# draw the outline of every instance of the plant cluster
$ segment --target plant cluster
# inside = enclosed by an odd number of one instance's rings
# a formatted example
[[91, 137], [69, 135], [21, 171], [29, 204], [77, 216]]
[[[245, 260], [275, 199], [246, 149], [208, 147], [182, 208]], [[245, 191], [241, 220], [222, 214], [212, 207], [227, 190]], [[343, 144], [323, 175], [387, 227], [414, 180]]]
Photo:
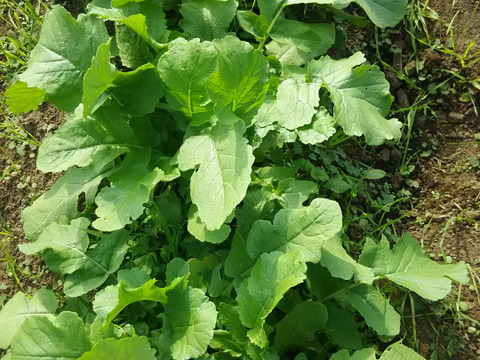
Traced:
[[[53, 292], [42, 288], [32, 299], [19, 292], [0, 310], [0, 348], [9, 350], [2, 359], [74, 358], [85, 359], [299, 359], [364, 360], [423, 359], [411, 349], [393, 340], [400, 333], [401, 317], [394, 307], [395, 295], [403, 288], [433, 302], [449, 294], [452, 280], [467, 284], [467, 269], [464, 263], [440, 265], [427, 257], [416, 240], [406, 233], [400, 238], [381, 236], [366, 239], [358, 259], [351, 257], [342, 244], [343, 218], [339, 204], [323, 195], [364, 191], [356, 188], [354, 177], [375, 180], [386, 174], [376, 169], [351, 169], [350, 175], [323, 165], [336, 159], [322, 143], [335, 143], [352, 136], [362, 137], [369, 146], [400, 137], [402, 125], [397, 119], [387, 119], [392, 101], [387, 80], [377, 66], [367, 64], [361, 52], [340, 60], [326, 55], [342, 32], [332, 23], [299, 21], [294, 14], [308, 3], [317, 11], [359, 22], [359, 17], [343, 12], [349, 0], [259, 0], [253, 4], [238, 4], [236, 0], [200, 1], [93, 0], [76, 20], [62, 7], [55, 5], [45, 18], [38, 44], [31, 52], [26, 70], [6, 93], [10, 111], [18, 113], [36, 109], [45, 100], [72, 114], [54, 135], [49, 136], [39, 147], [37, 166], [43, 172], [65, 172], [55, 185], [21, 213], [25, 233], [30, 242], [19, 246], [25, 254], [41, 254], [49, 268], [64, 278], [62, 307]], [[404, 16], [407, 1], [357, 0], [369, 18], [379, 27], [395, 26]], [[382, 210], [394, 200], [368, 202]], [[380, 349], [372, 344], [378, 340], [384, 342]]]

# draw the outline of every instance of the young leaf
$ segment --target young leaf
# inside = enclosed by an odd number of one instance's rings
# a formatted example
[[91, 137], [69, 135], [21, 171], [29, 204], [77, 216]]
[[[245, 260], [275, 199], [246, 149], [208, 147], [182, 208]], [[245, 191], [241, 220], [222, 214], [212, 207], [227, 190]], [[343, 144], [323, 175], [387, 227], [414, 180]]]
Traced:
[[425, 255], [418, 242], [410, 234], [405, 234], [397, 242], [391, 252], [388, 241], [384, 238], [377, 246], [372, 240], [367, 239], [363, 252], [359, 259], [360, 263], [372, 268], [375, 275], [388, 278], [388, 279], [411, 290], [423, 297], [430, 300], [438, 300], [444, 298], [451, 290], [451, 284], [452, 280], [465, 284], [469, 282], [467, 269], [464, 262], [460, 262], [456, 264], [446, 264], [442, 265], [430, 259]]
[[239, 232], [235, 232], [229, 253], [225, 261], [225, 273], [228, 277], [235, 278], [243, 274], [254, 265], [255, 261], [251, 259], [247, 252], [244, 238]]
[[361, 53], [356, 53], [349, 58], [337, 61], [327, 56], [309, 63], [307, 77], [312, 81], [325, 84], [330, 94], [331, 99], [334, 105], [334, 119], [344, 130], [347, 135], [359, 136], [364, 135], [368, 144], [373, 145], [380, 145], [386, 140], [401, 137], [401, 123], [395, 119], [388, 120], [383, 117], [388, 114], [393, 99], [389, 92], [389, 84], [377, 66], [365, 66], [353, 67], [362, 64], [365, 60]]
[[87, 231], [90, 221], [86, 218], [79, 218], [71, 221], [70, 224], [58, 223], [53, 223], [47, 226], [34, 243], [19, 244], [19, 249], [26, 254], [33, 254], [41, 251], [45, 251], [43, 256], [50, 270], [62, 274], [66, 274], [71, 273], [80, 268], [85, 262], [85, 253], [90, 243]]
[[149, 341], [146, 337], [142, 337], [134, 336], [134, 337], [118, 339], [111, 338], [102, 340], [95, 344], [93, 348], [78, 359], [79, 360], [108, 360], [112, 359], [121, 360], [155, 360], [155, 350], [151, 349]]
[[170, 353], [172, 358], [176, 360], [181, 360], [199, 357], [205, 353], [209, 344], [213, 337], [217, 316], [215, 305], [207, 299], [203, 291], [197, 288], [193, 288], [189, 286], [185, 290], [177, 289], [170, 291], [168, 295], [169, 299], [165, 307], [164, 320], [160, 339], [161, 347], [165, 350]]
[[282, 352], [294, 344], [302, 348], [306, 348], [310, 342], [314, 340], [316, 332], [322, 330], [326, 325], [328, 316], [327, 309], [322, 303], [318, 302], [307, 301], [299, 304], [280, 321], [276, 327], [275, 348], [280, 352]]
[[367, 324], [375, 330], [380, 335], [391, 337], [398, 335], [400, 331], [400, 316], [380, 292], [370, 285], [362, 284], [350, 290], [347, 295], [347, 298], [350, 303], [364, 318]]
[[45, 193], [30, 206], [23, 210], [22, 215], [23, 228], [26, 236], [30, 241], [36, 241], [46, 226], [52, 223], [57, 222], [64, 217], [70, 220], [77, 218], [81, 214], [78, 209], [79, 197], [84, 192], [87, 205], [92, 203], [98, 187], [102, 179], [109, 174], [110, 169], [108, 167], [99, 171], [93, 167], [81, 168], [71, 168]]
[[77, 359], [91, 349], [91, 344], [83, 322], [76, 313], [65, 311], [56, 317], [34, 316], [27, 317], [23, 322], [14, 337], [11, 343], [11, 349], [12, 359], [47, 359], [66, 360]]
[[179, 169], [183, 171], [200, 167], [192, 175], [190, 184], [192, 201], [197, 207], [200, 218], [208, 230], [215, 230], [220, 228], [231, 213], [244, 197], [250, 181], [251, 166], [254, 160], [251, 147], [247, 143], [247, 139], [243, 137], [246, 128], [241, 120], [233, 123], [221, 123], [221, 117], [218, 122], [215, 126], [205, 129], [198, 135], [186, 139], [179, 151], [177, 157]]
[[273, 105], [270, 109], [267, 114], [261, 115], [263, 119], [260, 126], [266, 126], [276, 122], [286, 129], [292, 130], [310, 124], [314, 115], [317, 111], [316, 108], [319, 102], [319, 91], [321, 87], [321, 83], [312, 83], [300, 82], [291, 78], [282, 82], [278, 88], [277, 97]]
[[83, 76], [91, 65], [91, 61], [100, 46], [108, 40], [108, 35], [104, 23], [92, 16], [80, 15], [77, 22], [63, 7], [55, 6], [46, 14], [37, 46], [31, 52], [27, 70], [20, 75], [20, 80], [27, 83], [29, 87], [36, 87], [45, 90], [49, 101], [63, 110], [68, 111], [73, 111], [81, 101]]
[[95, 103], [104, 91], [110, 87], [117, 74], [117, 70], [110, 62], [110, 48], [111, 40], [107, 43], [105, 43], [100, 46], [95, 56], [92, 60], [92, 64], [86, 72], [83, 79], [83, 94], [82, 101], [84, 109], [83, 110], [83, 116], [85, 117], [89, 114]]
[[288, 253], [292, 251], [298, 251], [302, 256], [305, 262], [316, 262], [320, 261], [323, 244], [333, 238], [342, 228], [342, 217], [340, 208], [337, 202], [326, 199], [316, 198], [309, 206], [295, 209], [282, 209], [276, 215], [273, 224], [264, 220], [259, 220], [253, 224], [252, 228], [247, 237], [247, 250], [250, 256], [254, 259], [258, 258], [262, 253], [277, 251]]
[[136, 69], [148, 63], [153, 62], [157, 54], [155, 50], [139, 35], [128, 27], [122, 23], [116, 22], [115, 24], [116, 38], [116, 42], [121, 60], [122, 64], [127, 67], [132, 69]]
[[234, 17], [238, 4], [236, 0], [213, 0], [209, 1], [197, 0], [183, 0], [180, 8], [180, 12], [183, 17], [179, 24], [191, 38], [199, 38], [202, 40], [211, 40], [224, 37], [229, 26]]
[[85, 261], [82, 267], [66, 277], [64, 285], [64, 291], [68, 296], [73, 297], [81, 296], [103, 284], [110, 275], [117, 271], [123, 261], [125, 254], [128, 249], [127, 241], [130, 239], [130, 235], [127, 231], [123, 229], [109, 234], [101, 239], [94, 249], [90, 250], [85, 253]]
[[289, 178], [287, 179], [281, 180], [278, 184], [276, 192], [278, 195], [278, 200], [281, 201], [283, 206], [287, 208], [300, 208], [310, 195], [318, 193], [318, 185], [313, 182], [304, 180], [297, 180], [293, 178]]
[[97, 110], [91, 117], [83, 118], [82, 114], [76, 113], [69, 117], [62, 127], [51, 136], [47, 137], [40, 146], [37, 161], [37, 167], [44, 172], [58, 172], [63, 171], [74, 165], [82, 167], [94, 164], [98, 168], [106, 165], [120, 155], [128, 151], [134, 139], [134, 133], [121, 114], [116, 106], [112, 104], [106, 104]]
[[25, 319], [29, 318], [46, 316], [47, 317], [53, 318], [53, 314], [57, 309], [58, 301], [53, 292], [42, 288], [35, 295], [31, 300], [24, 294], [19, 292], [3, 306], [0, 312], [0, 329], [2, 329], [2, 335], [0, 338], [0, 349], [7, 349], [15, 335]]
[[304, 126], [296, 129], [296, 133], [297, 133], [300, 141], [305, 144], [309, 144], [313, 145], [321, 143], [325, 141], [335, 134], [336, 130], [334, 126], [335, 126], [335, 120], [328, 112], [325, 108], [321, 108], [320, 111], [315, 114], [313, 120], [310, 124]]
[[264, 37], [268, 36], [268, 29], [269, 25], [264, 17], [258, 15], [251, 11], [242, 11], [238, 10], [236, 14], [240, 26], [246, 31], [254, 36], [259, 40]]
[[179, 110], [188, 117], [192, 119], [192, 125], [199, 125], [209, 120], [213, 113], [213, 106], [207, 92], [206, 82], [209, 76], [214, 73], [217, 66], [217, 54], [212, 43], [208, 42], [201, 42], [197, 39], [186, 41], [183, 39], [177, 39], [169, 44], [169, 50], [159, 58], [158, 69], [162, 79], [166, 85], [167, 95], [167, 99], [169, 103], [175, 110]]
[[218, 71], [210, 76], [207, 84], [209, 91], [210, 97], [222, 107], [228, 107], [239, 116], [246, 115], [257, 110], [263, 102], [268, 89], [268, 64], [261, 52], [253, 48], [253, 46], [232, 36], [228, 36], [222, 39], [215, 39], [213, 43], [218, 53], [219, 58], [218, 63]]
[[355, 351], [353, 355], [349, 357], [349, 352], [346, 350], [342, 350], [334, 354], [330, 357], [330, 360], [376, 360], [375, 349], [371, 348], [366, 348], [359, 350]]
[[150, 200], [152, 191], [157, 183], [162, 179], [164, 174], [162, 170], [155, 168], [152, 172], [147, 168], [147, 164], [138, 164], [127, 167], [121, 167], [110, 176], [111, 186], [103, 188], [97, 196], [95, 200], [98, 206], [95, 212], [98, 217], [92, 224], [95, 228], [104, 231], [112, 231], [120, 229], [142, 215], [144, 211], [144, 204]]
[[426, 359], [412, 349], [405, 346], [401, 344], [395, 343], [397, 344], [392, 345], [388, 350], [384, 352], [379, 360], [402, 360], [406, 359], [411, 360], [424, 360]]
[[251, 341], [262, 349], [267, 345], [267, 337], [264, 330], [265, 319], [276, 306], [286, 292], [292, 287], [301, 283], [306, 277], [307, 268], [300, 253], [295, 251], [284, 254], [276, 251], [271, 253], [264, 253], [257, 261], [253, 268], [249, 277], [239, 286], [237, 299], [240, 318], [243, 324], [250, 329], [247, 334]]
[[11, 113], [18, 114], [25, 111], [25, 113], [38, 109], [39, 104], [43, 102], [45, 99], [46, 92], [44, 90], [37, 87], [29, 87], [25, 82], [17, 81], [5, 91], [6, 103]]

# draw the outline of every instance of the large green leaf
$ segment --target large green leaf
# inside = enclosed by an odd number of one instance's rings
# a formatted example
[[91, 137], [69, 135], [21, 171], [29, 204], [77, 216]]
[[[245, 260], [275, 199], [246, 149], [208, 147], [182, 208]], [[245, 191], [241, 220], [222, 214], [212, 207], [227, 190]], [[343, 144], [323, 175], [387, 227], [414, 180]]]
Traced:
[[50, 270], [62, 274], [66, 274], [71, 273], [80, 268], [85, 262], [85, 253], [90, 243], [87, 231], [90, 221], [86, 218], [79, 218], [71, 221], [69, 225], [68, 223], [53, 223], [47, 226], [34, 243], [19, 244], [19, 249], [26, 254], [32, 254], [44, 251], [43, 256]]
[[342, 227], [342, 217], [340, 208], [337, 202], [326, 199], [314, 199], [310, 205], [311, 206], [294, 209], [282, 209], [276, 215], [273, 224], [268, 221], [263, 220], [259, 220], [253, 224], [252, 228], [247, 237], [247, 250], [250, 256], [254, 259], [258, 258], [262, 253], [276, 251], [281, 251], [287, 253], [293, 251], [298, 251], [306, 262], [318, 262], [321, 258], [323, 244], [331, 239], [341, 231]]
[[33, 360], [44, 359], [67, 360], [77, 359], [91, 349], [91, 344], [83, 322], [76, 313], [64, 311], [58, 317], [32, 316], [26, 318], [15, 335], [11, 343], [11, 360]]
[[158, 68], [162, 79], [166, 85], [167, 95], [167, 99], [169, 103], [174, 109], [182, 111], [187, 117], [191, 118], [194, 125], [208, 121], [212, 115], [213, 105], [208, 95], [206, 84], [208, 77], [213, 74], [217, 66], [217, 54], [212, 43], [208, 42], [201, 42], [197, 39], [189, 41], [182, 39], [178, 39], [170, 43], [168, 51], [159, 59]]
[[392, 337], [397, 335], [400, 331], [400, 316], [381, 293], [372, 286], [366, 284], [362, 284], [350, 290], [347, 294], [347, 299], [351, 304], [364, 318], [367, 324], [375, 330], [380, 335]]
[[130, 239], [130, 235], [127, 231], [123, 229], [109, 234], [102, 238], [93, 249], [86, 252], [83, 266], [66, 277], [64, 285], [64, 291], [68, 296], [73, 297], [81, 296], [103, 284], [109, 276], [118, 270], [128, 249], [127, 241]]
[[188, 286], [185, 290], [179, 288], [173, 290], [168, 293], [168, 301], [165, 307], [164, 318], [160, 340], [161, 348], [175, 360], [181, 360], [199, 357], [205, 353], [209, 344], [213, 337], [217, 316], [215, 305], [209, 301], [202, 290]]
[[232, 36], [228, 36], [222, 39], [217, 39], [212, 42], [217, 50], [219, 58], [218, 63], [218, 71], [210, 76], [208, 80], [208, 87], [211, 98], [223, 107], [228, 107], [240, 116], [254, 112], [259, 108], [263, 101], [268, 89], [268, 63], [260, 51], [253, 48], [253, 46]]
[[78, 210], [79, 204], [79, 196], [83, 193], [85, 196], [85, 201], [88, 205], [92, 204], [99, 185], [103, 178], [109, 174], [109, 167], [99, 171], [93, 167], [86, 168], [71, 168], [45, 193], [30, 206], [23, 210], [22, 215], [23, 228], [26, 236], [29, 240], [34, 241], [38, 238], [42, 231], [50, 224], [58, 221], [63, 217], [72, 220], [78, 217], [82, 213]]
[[238, 4], [236, 0], [182, 0], [182, 4], [180, 7], [180, 12], [183, 17], [179, 24], [191, 38], [199, 38], [202, 40], [211, 40], [225, 36], [229, 26], [234, 17]]
[[47, 317], [53, 318], [53, 313], [57, 310], [58, 302], [53, 292], [52, 292], [43, 288], [36, 293], [34, 297], [30, 299], [24, 294], [19, 292], [3, 306], [0, 312], [0, 327], [2, 335], [0, 338], [0, 349], [7, 349], [15, 335], [25, 319], [29, 318], [46, 316]]
[[198, 212], [195, 206], [192, 206], [189, 211], [188, 218], [188, 232], [194, 236], [198, 240], [202, 242], [207, 242], [215, 244], [221, 243], [227, 239], [230, 233], [231, 229], [229, 225], [224, 224], [218, 229], [210, 231], [206, 227], [199, 217]]
[[345, 349], [359, 349], [363, 347], [362, 338], [362, 333], [358, 330], [359, 324], [355, 318], [356, 314], [347, 309], [337, 307], [332, 304], [327, 304], [328, 314], [328, 319], [326, 327], [329, 336], [330, 336], [334, 343]]
[[108, 40], [108, 34], [103, 22], [92, 16], [80, 15], [78, 22], [62, 7], [55, 5], [45, 17], [38, 44], [31, 52], [27, 70], [20, 75], [20, 80], [27, 83], [29, 87], [37, 87], [46, 91], [47, 100], [65, 111], [73, 111], [81, 101], [82, 95], [83, 77], [87, 70], [91, 66], [91, 62], [101, 44]]
[[116, 42], [122, 64], [127, 67], [132, 69], [136, 69], [155, 60], [157, 53], [141, 36], [122, 23], [115, 22]]
[[97, 196], [95, 200], [98, 206], [95, 212], [98, 217], [92, 224], [95, 228], [104, 231], [111, 231], [121, 229], [128, 224], [142, 215], [144, 211], [144, 204], [150, 200], [152, 192], [155, 186], [164, 176], [164, 172], [160, 169], [156, 168], [150, 172], [146, 164], [139, 164], [120, 168], [108, 177], [111, 182], [111, 187], [104, 187]]
[[267, 343], [267, 337], [264, 328], [265, 319], [276, 306], [286, 292], [292, 287], [301, 283], [306, 277], [307, 268], [301, 254], [297, 252], [290, 252], [286, 254], [277, 251], [270, 253], [264, 253], [257, 261], [252, 270], [250, 276], [239, 286], [237, 299], [240, 318], [243, 324], [250, 329], [247, 334], [251, 341], [259, 347], [264, 348]]
[[313, 116], [317, 112], [316, 108], [319, 102], [319, 91], [322, 85], [318, 83], [308, 83], [291, 79], [287, 79], [281, 83], [278, 89], [276, 98], [272, 104], [265, 102], [256, 117], [257, 123], [263, 127], [267, 126], [276, 122], [286, 129], [292, 130], [311, 123]]
[[327, 56], [323, 57], [318, 60], [310, 62], [308, 66], [308, 76], [311, 81], [325, 84], [330, 94], [331, 99], [334, 105], [334, 119], [344, 130], [347, 135], [357, 136], [364, 135], [368, 144], [373, 145], [380, 145], [386, 140], [401, 137], [401, 123], [396, 119], [384, 119], [389, 112], [393, 98], [389, 92], [389, 84], [377, 66], [358, 65], [362, 64], [365, 60], [364, 56], [360, 53], [356, 53], [349, 58], [336, 61]]
[[102, 340], [95, 344], [91, 351], [88, 352], [79, 358], [79, 360], [108, 360], [112, 359], [119, 360], [155, 360], [155, 350], [151, 348], [148, 338], [135, 336], [129, 338], [117, 339], [111, 338]]
[[218, 123], [213, 127], [203, 130], [200, 134], [187, 138], [181, 147], [177, 156], [179, 168], [183, 171], [200, 167], [192, 174], [190, 186], [192, 202], [197, 206], [199, 215], [208, 230], [219, 229], [227, 218], [244, 197], [250, 181], [251, 166], [254, 160], [251, 147], [247, 143], [247, 139], [243, 137], [246, 128], [241, 120], [233, 123]]
[[84, 118], [81, 113], [76, 113], [69, 117], [62, 127], [51, 136], [47, 137], [40, 146], [37, 161], [37, 167], [44, 172], [58, 172], [66, 170], [75, 165], [82, 167], [94, 164], [98, 168], [106, 165], [129, 149], [134, 141], [134, 133], [115, 105], [107, 105], [102, 107], [90, 117]]
[[361, 264], [371, 267], [375, 275], [386, 278], [415, 292], [426, 299], [433, 300], [438, 300], [444, 298], [451, 290], [451, 286], [452, 280], [465, 284], [469, 281], [467, 268], [464, 262], [460, 262], [456, 264], [446, 264], [442, 265], [430, 259], [425, 255], [418, 242], [410, 234], [405, 234], [397, 242], [391, 251], [388, 240], [384, 239], [377, 245], [370, 239], [367, 240], [362, 254], [359, 260]]

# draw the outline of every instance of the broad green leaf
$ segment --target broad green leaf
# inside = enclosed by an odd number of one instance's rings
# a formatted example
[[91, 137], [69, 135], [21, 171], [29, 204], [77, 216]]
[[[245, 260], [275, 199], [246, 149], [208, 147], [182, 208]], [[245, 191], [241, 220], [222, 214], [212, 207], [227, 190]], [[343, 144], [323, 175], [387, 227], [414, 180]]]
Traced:
[[199, 38], [202, 40], [211, 40], [225, 36], [229, 26], [235, 15], [238, 4], [236, 0], [183, 0], [180, 8], [180, 12], [183, 17], [179, 24], [191, 38]]
[[236, 210], [237, 228], [237, 233], [242, 233], [240, 234], [246, 238], [254, 222], [260, 219], [270, 218], [274, 212], [275, 204], [273, 200], [275, 195], [271, 192], [275, 189], [273, 187], [253, 187], [249, 188], [240, 208]]
[[312, 201], [310, 206], [294, 209], [282, 209], [276, 215], [273, 224], [264, 220], [259, 220], [253, 224], [252, 228], [247, 237], [247, 250], [250, 256], [254, 259], [258, 258], [262, 253], [277, 251], [288, 253], [294, 251], [298, 251], [302, 256], [305, 262], [316, 262], [320, 261], [322, 248], [325, 242], [329, 241], [342, 230], [342, 217], [340, 208], [337, 202], [326, 199], [319, 198]]
[[230, 233], [231, 229], [229, 225], [225, 224], [221, 225], [220, 229], [214, 230], [208, 230], [205, 225], [201, 220], [196, 209], [193, 205], [190, 209], [188, 219], [188, 232], [194, 236], [198, 240], [202, 242], [207, 242], [217, 244], [221, 243], [227, 239]]
[[177, 155], [178, 165], [181, 171], [198, 168], [192, 175], [190, 183], [192, 201], [197, 207], [200, 218], [208, 230], [214, 230], [219, 229], [238, 204], [243, 200], [250, 181], [251, 166], [254, 160], [251, 147], [247, 143], [247, 139], [243, 137], [246, 128], [241, 120], [234, 123], [225, 124], [218, 122], [215, 126], [203, 130], [200, 134], [187, 138], [181, 147]]
[[305, 348], [308, 344], [314, 340], [317, 331], [322, 330], [325, 326], [327, 321], [328, 315], [326, 307], [320, 302], [307, 301], [299, 304], [280, 321], [276, 326], [275, 347], [279, 352], [282, 352], [291, 346], [296, 345], [301, 348]]
[[150, 200], [152, 191], [157, 183], [162, 180], [164, 174], [162, 170], [155, 168], [152, 172], [147, 168], [147, 164], [137, 164], [127, 167], [121, 167], [110, 176], [111, 186], [103, 188], [97, 196], [95, 200], [98, 206], [95, 212], [98, 217], [92, 224], [95, 228], [104, 231], [112, 231], [120, 229], [135, 220], [143, 214], [144, 210], [144, 204]]
[[27, 83], [29, 87], [35, 87], [45, 90], [49, 102], [66, 111], [73, 111], [81, 101], [82, 93], [83, 76], [91, 65], [92, 60], [101, 44], [108, 40], [108, 35], [104, 23], [92, 16], [80, 15], [77, 22], [63, 7], [55, 6], [46, 14], [43, 24], [38, 44], [31, 52], [27, 70], [20, 75], [20, 80]]
[[278, 184], [276, 191], [279, 200], [283, 202], [282, 206], [289, 208], [300, 208], [310, 195], [318, 193], [318, 185], [311, 181], [301, 180], [297, 180], [293, 178], [289, 178], [287, 179], [281, 180]]
[[59, 172], [65, 170], [75, 165], [82, 167], [93, 164], [98, 168], [106, 165], [120, 155], [128, 151], [134, 139], [134, 133], [130, 127], [114, 105], [104, 105], [90, 117], [85, 118], [78, 112], [69, 117], [62, 127], [51, 136], [47, 137], [40, 146], [37, 161], [37, 167], [44, 172]]
[[58, 221], [63, 217], [72, 220], [80, 216], [80, 212], [78, 209], [80, 195], [85, 193], [85, 200], [88, 205], [92, 204], [99, 185], [103, 178], [108, 175], [110, 168], [105, 168], [100, 171], [92, 167], [82, 168], [71, 168], [45, 193], [30, 206], [23, 210], [22, 215], [23, 228], [26, 236], [31, 242], [37, 240], [42, 231], [50, 224]]
[[12, 360], [19, 359], [27, 360], [42, 359], [70, 360], [78, 358], [91, 349], [91, 344], [83, 322], [76, 313], [65, 311], [55, 317], [35, 316], [27, 317], [23, 322], [12, 340], [11, 347]]
[[124, 24], [136, 33], [151, 46], [155, 49], [161, 48], [167, 39], [169, 32], [167, 29], [165, 15], [161, 6], [153, 2], [147, 1], [136, 3], [131, 2], [122, 6], [111, 8], [109, 0], [95, 0], [87, 6], [88, 12], [101, 18], [106, 19]]
[[98, 287], [104, 283], [110, 275], [117, 271], [123, 261], [125, 254], [128, 249], [127, 241], [130, 239], [130, 234], [124, 229], [108, 234], [99, 241], [95, 248], [86, 252], [84, 265], [79, 269], [67, 276], [64, 285], [64, 291], [68, 296], [73, 297], [80, 296]]
[[50, 270], [62, 274], [66, 274], [71, 273], [80, 268], [85, 262], [85, 253], [90, 243], [87, 230], [91, 222], [86, 218], [79, 218], [67, 223], [53, 223], [48, 225], [35, 242], [23, 244], [19, 244], [19, 249], [26, 254], [32, 254], [44, 251], [43, 256]]
[[276, 122], [286, 129], [292, 130], [310, 124], [314, 115], [318, 111], [314, 108], [317, 107], [319, 102], [319, 91], [322, 85], [318, 83], [312, 83], [300, 82], [291, 78], [282, 82], [279, 86], [276, 99], [269, 108], [268, 102], [261, 108], [256, 118], [257, 124], [263, 127], [267, 126]]
[[286, 292], [291, 288], [303, 282], [306, 277], [307, 268], [300, 253], [294, 251], [284, 254], [276, 251], [271, 253], [264, 253], [257, 261], [253, 268], [249, 277], [242, 283], [237, 292], [237, 299], [240, 318], [243, 324], [250, 329], [247, 334], [251, 341], [259, 347], [264, 348], [267, 343], [267, 339], [264, 328], [265, 319], [276, 306]]
[[[395, 27], [403, 18], [407, 8], [407, 0], [397, 0], [393, 1], [389, 0], [353, 0], [363, 8], [368, 16], [376, 26], [384, 28], [385, 27]], [[312, 3], [337, 5], [343, 7], [354, 1], [348, 0], [284, 0], [286, 5]]]
[[243, 351], [242, 347], [239, 346], [234, 339], [231, 333], [225, 330], [214, 330], [214, 336], [212, 340], [209, 345], [212, 349], [220, 350], [224, 353], [227, 352], [233, 357], [239, 357], [242, 355]]
[[379, 360], [424, 360], [426, 359], [412, 349], [405, 346], [401, 344], [395, 343], [397, 344], [392, 345], [389, 349], [384, 352]]
[[278, 43], [288, 45], [296, 48], [303, 52], [311, 59], [321, 55], [325, 55], [329, 48], [334, 44], [335, 38], [335, 28], [334, 24], [320, 23], [307, 23], [291, 20], [287, 20], [283, 19], [276, 22], [270, 33], [271, 38]]
[[154, 65], [149, 63], [142, 66], [131, 72], [119, 72], [113, 82], [109, 92], [114, 95], [115, 99], [118, 100], [123, 111], [132, 116], [142, 116], [153, 112], [159, 100], [164, 94], [159, 74]]
[[296, 133], [297, 133], [300, 141], [305, 144], [309, 144], [313, 145], [324, 142], [334, 135], [336, 131], [335, 127], [335, 120], [328, 112], [325, 108], [321, 108], [319, 112], [314, 115], [313, 120], [310, 124], [304, 126], [296, 129]]
[[130, 338], [116, 339], [113, 338], [101, 340], [97, 343], [96, 343], [92, 349], [79, 358], [79, 360], [108, 360], [112, 359], [119, 360], [155, 360], [155, 350], [151, 348], [148, 338], [135, 336]]
[[218, 53], [218, 71], [210, 76], [207, 84], [211, 98], [222, 107], [227, 107], [234, 111], [239, 116], [246, 115], [257, 110], [262, 104], [268, 89], [268, 63], [260, 51], [253, 48], [253, 46], [232, 36], [228, 36], [222, 39], [215, 39], [213, 43]]
[[358, 65], [362, 64], [365, 60], [362, 54], [356, 53], [349, 58], [336, 61], [327, 56], [308, 63], [308, 78], [315, 83], [324, 84], [330, 93], [330, 97], [334, 105], [334, 119], [343, 129], [347, 135], [359, 136], [364, 135], [368, 144], [373, 145], [380, 145], [386, 140], [401, 137], [401, 123], [396, 119], [384, 119], [389, 112], [393, 98], [389, 92], [389, 84], [377, 66]]
[[240, 320], [240, 316], [238, 308], [229, 304], [224, 303], [220, 303], [218, 310], [218, 316], [220, 321], [231, 334], [236, 344], [240, 346], [245, 347], [249, 341], [247, 335], [247, 330]]
[[162, 79], [166, 85], [167, 97], [168, 102], [175, 110], [179, 110], [188, 117], [191, 118], [194, 125], [199, 125], [204, 122], [208, 121], [213, 114], [213, 105], [208, 95], [206, 84], [208, 77], [215, 72], [217, 65], [217, 54], [212, 43], [208, 42], [201, 42], [197, 39], [189, 41], [182, 39], [178, 39], [170, 43], [168, 51], [159, 59], [158, 68]]
[[307, 64], [312, 58], [309, 55], [298, 48], [293, 46], [275, 41], [270, 41], [266, 46], [267, 51], [269, 55], [275, 56], [278, 60], [284, 67], [292, 65], [295, 66], [299, 66]]
[[374, 281], [374, 275], [371, 269], [362, 265], [357, 263], [354, 259], [349, 256], [343, 247], [340, 237], [334, 237], [329, 241], [325, 242], [322, 248], [322, 254], [320, 262], [324, 267], [328, 268], [332, 276], [346, 280], [350, 280], [354, 274], [356, 279], [356, 280], [363, 283], [370, 284]]
[[217, 314], [215, 306], [205, 295], [202, 290], [188, 286], [185, 290], [177, 289], [170, 291], [168, 295], [169, 298], [165, 308], [161, 339], [162, 347], [168, 349], [173, 359], [177, 360], [181, 360], [199, 357], [205, 353], [209, 344], [213, 337], [216, 324]]
[[92, 64], [86, 72], [83, 79], [83, 94], [82, 101], [84, 109], [83, 110], [83, 116], [86, 117], [90, 112], [98, 98], [101, 96], [104, 91], [110, 87], [117, 74], [117, 69], [110, 62], [110, 48], [111, 40], [107, 43], [105, 43], [100, 46], [96, 54], [92, 60]]
[[452, 280], [465, 284], [469, 281], [467, 268], [464, 262], [460, 262], [456, 264], [446, 264], [442, 265], [430, 259], [425, 255], [418, 242], [410, 234], [405, 234], [397, 242], [391, 251], [388, 241], [384, 238], [377, 246], [372, 240], [368, 239], [366, 243], [362, 254], [359, 259], [360, 263], [372, 268], [375, 275], [386, 278], [415, 292], [426, 299], [433, 300], [438, 300], [444, 298], [451, 290], [451, 284]]
[[155, 285], [157, 281], [156, 279], [152, 279], [137, 287], [131, 287], [122, 280], [118, 286], [109, 286], [97, 294], [93, 303], [94, 310], [100, 317], [105, 318], [106, 324], [110, 323], [119, 313], [129, 305], [135, 302], [147, 300], [148, 301], [154, 301], [166, 304], [168, 299], [166, 293], [176, 287], [179, 283], [183, 281], [184, 277], [176, 278], [168, 287], [160, 288]]
[[260, 10], [261, 16], [265, 18], [269, 25], [277, 18], [279, 13], [281, 13], [282, 10], [285, 5], [287, 5], [288, 0], [258, 0], [258, 5]]
[[3, 306], [0, 312], [0, 327], [2, 335], [0, 338], [0, 349], [7, 349], [15, 335], [25, 319], [29, 318], [46, 316], [47, 317], [53, 318], [53, 314], [57, 309], [58, 301], [53, 292], [42, 288], [36, 293], [34, 297], [30, 299], [24, 294], [19, 292]]
[[367, 324], [372, 328], [380, 335], [391, 337], [398, 335], [400, 331], [400, 316], [381, 293], [372, 286], [366, 284], [362, 284], [350, 290], [347, 294], [347, 298], [350, 303], [364, 318]]
[[38, 109], [39, 104], [41, 104], [45, 99], [46, 94], [44, 90], [37, 87], [29, 87], [25, 82], [17, 81], [5, 91], [6, 103], [11, 113], [18, 114], [25, 111], [25, 113]]

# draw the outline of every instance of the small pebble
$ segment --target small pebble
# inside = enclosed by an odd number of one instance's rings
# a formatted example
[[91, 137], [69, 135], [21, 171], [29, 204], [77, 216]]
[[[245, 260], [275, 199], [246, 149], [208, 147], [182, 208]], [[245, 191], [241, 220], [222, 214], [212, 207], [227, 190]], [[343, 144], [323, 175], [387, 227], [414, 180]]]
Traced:
[[450, 112], [448, 115], [448, 119], [453, 123], [462, 123], [464, 119], [464, 115], [462, 113], [456, 112]]

